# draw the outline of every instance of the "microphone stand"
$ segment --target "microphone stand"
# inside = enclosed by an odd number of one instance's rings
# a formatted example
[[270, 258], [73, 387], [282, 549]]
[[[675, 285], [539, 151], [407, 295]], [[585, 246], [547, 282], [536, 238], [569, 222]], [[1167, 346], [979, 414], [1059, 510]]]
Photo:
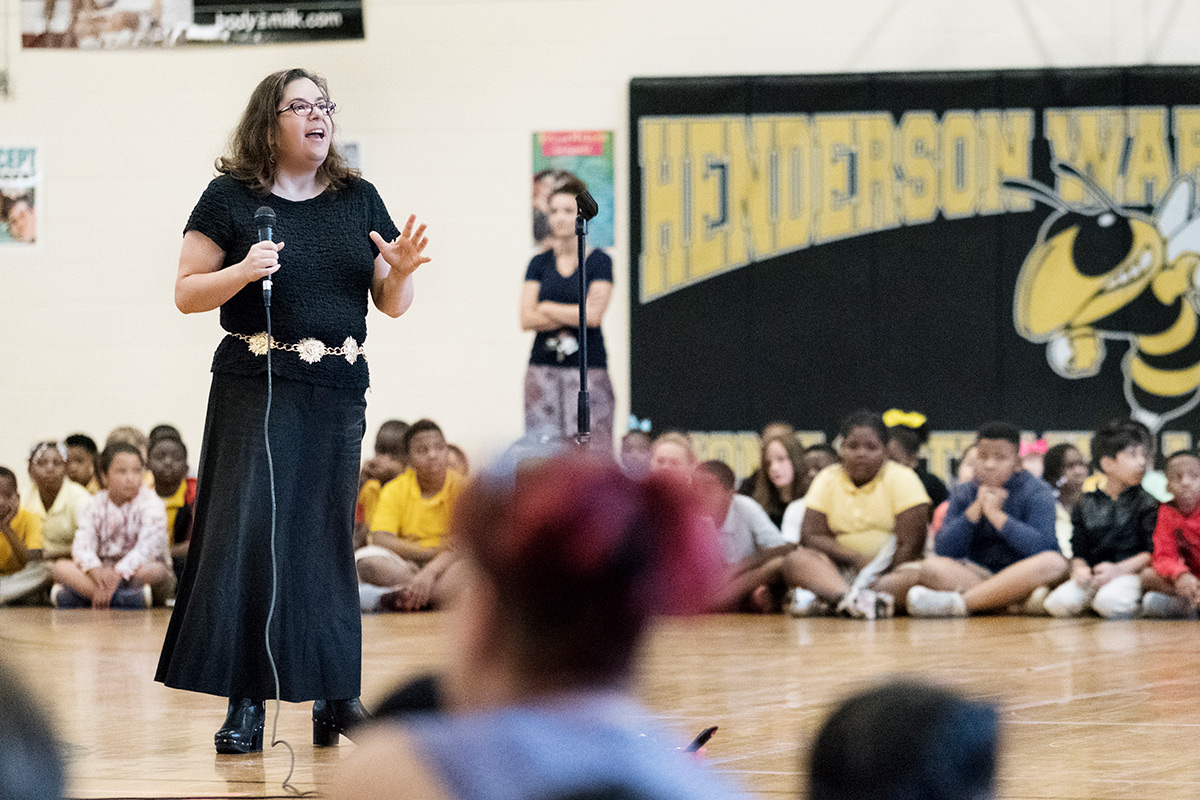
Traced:
[[[585, 188], [576, 197], [577, 205], [576, 233], [578, 240], [578, 261], [577, 272], [579, 276], [579, 341], [580, 389], [578, 397], [576, 444], [582, 448], [587, 448], [591, 439], [590, 422], [590, 399], [588, 389], [588, 366], [586, 302], [587, 296], [586, 261], [586, 244], [587, 222], [598, 214], [599, 209], [596, 201]], [[611, 441], [605, 446], [611, 449]]]
[[586, 449], [590, 442], [590, 402], [587, 367], [588, 363], [586, 301], [587, 284], [585, 255], [586, 251], [587, 218], [581, 202], [576, 221], [576, 233], [578, 245], [579, 307], [579, 340], [580, 390], [578, 394], [576, 443], [580, 447]]

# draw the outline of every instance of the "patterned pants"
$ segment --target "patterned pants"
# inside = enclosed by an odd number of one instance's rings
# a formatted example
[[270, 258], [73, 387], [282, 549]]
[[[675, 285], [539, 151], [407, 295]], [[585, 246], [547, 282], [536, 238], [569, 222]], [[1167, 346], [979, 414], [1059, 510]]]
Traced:
[[[527, 436], [574, 439], [578, 425], [577, 413], [580, 384], [578, 368], [541, 365], [529, 365], [525, 381], [525, 428]], [[613, 445], [613, 429], [615, 406], [614, 392], [606, 368], [589, 368], [587, 372], [589, 386], [591, 443], [594, 449], [604, 452], [611, 452]]]

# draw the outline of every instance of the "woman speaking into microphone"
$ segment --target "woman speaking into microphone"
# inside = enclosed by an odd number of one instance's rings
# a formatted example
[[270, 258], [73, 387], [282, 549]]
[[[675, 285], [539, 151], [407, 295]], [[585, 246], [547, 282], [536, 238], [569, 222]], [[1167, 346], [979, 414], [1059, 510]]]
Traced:
[[[174, 302], [184, 314], [220, 309], [220, 324], [227, 334], [216, 349], [199, 472], [192, 543], [156, 676], [170, 687], [228, 697], [228, 715], [214, 739], [218, 754], [262, 750], [266, 699], [279, 695], [285, 702], [313, 701], [314, 744], [334, 743], [363, 713], [360, 702], [361, 623], [351, 537], [369, 372], [365, 352], [367, 299], [392, 318], [404, 314], [414, 299], [413, 273], [427, 261], [425, 227], [410, 216], [402, 233], [396, 228], [375, 188], [345, 163], [334, 144], [334, 104], [322, 77], [294, 68], [268, 75], [254, 90], [212, 179], [186, 223]], [[274, 210], [273, 240], [260, 241], [256, 211]], [[264, 308], [262, 279], [275, 283], [270, 308]]]

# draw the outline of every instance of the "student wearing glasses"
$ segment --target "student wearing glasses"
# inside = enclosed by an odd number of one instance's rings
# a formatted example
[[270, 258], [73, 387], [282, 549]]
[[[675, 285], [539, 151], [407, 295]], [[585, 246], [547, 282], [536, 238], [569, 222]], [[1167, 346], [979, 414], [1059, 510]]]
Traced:
[[[283, 701], [313, 701], [314, 742], [329, 743], [360, 717], [361, 626], [352, 536], [368, 373], [364, 344], [368, 299], [387, 316], [400, 317], [414, 301], [413, 273], [427, 261], [425, 227], [410, 216], [402, 232], [395, 226], [375, 188], [345, 163], [334, 143], [333, 103], [323, 78], [296, 68], [267, 76], [254, 90], [217, 169], [186, 224], [175, 290], [175, 305], [186, 314], [218, 309], [225, 334], [214, 355], [190, 550], [156, 677], [170, 687], [228, 697], [228, 716], [214, 738], [217, 752], [239, 754], [263, 749], [264, 700], [277, 695], [263, 634], [267, 627]], [[258, 241], [255, 211], [265, 205], [276, 213], [273, 241]], [[263, 438], [268, 397], [267, 354], [271, 357], [270, 464]], [[274, 277], [274, 297], [267, 317], [261, 280]], [[274, 507], [277, 550], [270, 548]]]

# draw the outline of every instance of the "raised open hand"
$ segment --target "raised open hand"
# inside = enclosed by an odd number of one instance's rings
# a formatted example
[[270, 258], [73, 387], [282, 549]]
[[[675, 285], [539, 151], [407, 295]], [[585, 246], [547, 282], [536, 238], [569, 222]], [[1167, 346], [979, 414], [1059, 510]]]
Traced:
[[388, 279], [403, 281], [423, 264], [432, 260], [422, 254], [429, 241], [424, 234], [427, 226], [422, 223], [414, 232], [415, 215], [410, 215], [399, 237], [389, 243], [375, 231], [370, 231], [370, 237], [378, 248], [381, 255], [391, 268]]

